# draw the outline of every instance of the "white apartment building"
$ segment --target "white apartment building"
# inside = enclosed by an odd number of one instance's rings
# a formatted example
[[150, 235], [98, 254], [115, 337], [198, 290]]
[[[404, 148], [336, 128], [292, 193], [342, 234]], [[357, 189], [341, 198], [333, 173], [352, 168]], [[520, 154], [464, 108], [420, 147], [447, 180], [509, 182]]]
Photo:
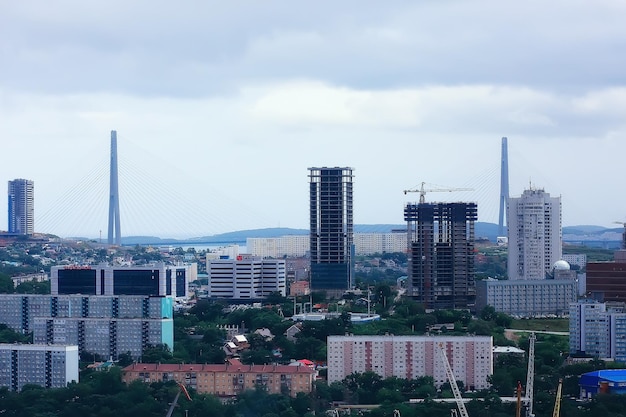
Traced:
[[619, 362], [626, 362], [626, 308], [624, 303], [602, 303], [592, 300], [584, 300], [570, 304], [570, 318], [569, 325], [570, 329], [569, 344], [570, 354], [581, 353], [597, 358], [612, 360]]
[[[286, 236], [271, 238], [247, 238], [246, 245], [247, 250], [252, 256], [266, 258], [299, 257], [305, 256], [309, 253], [310, 247], [310, 237], [307, 235], [290, 235]], [[378, 253], [407, 252], [407, 233], [355, 233], [353, 236], [353, 241], [355, 248], [355, 255], [372, 255]]]
[[350, 374], [372, 371], [384, 378], [395, 377], [406, 379], [412, 379], [423, 376], [432, 376], [437, 387], [447, 381], [445, 366], [437, 351], [442, 345], [456, 379], [462, 381], [467, 389], [476, 390], [489, 388], [488, 378], [493, 372], [493, 339], [489, 336], [362, 336], [347, 335], [343, 336], [328, 336], [327, 343], [328, 383], [341, 381]]
[[20, 391], [26, 384], [34, 384], [46, 388], [65, 388], [70, 381], [79, 381], [79, 357], [78, 346], [74, 345], [18, 344], [0, 344], [0, 386], [5, 387], [13, 391]]
[[541, 189], [530, 188], [524, 191], [520, 198], [509, 198], [507, 206], [508, 222], [508, 275], [510, 280], [544, 280], [554, 264], [562, 258], [561, 197], [552, 197]]
[[563, 316], [568, 313], [570, 303], [575, 302], [578, 294], [578, 282], [573, 279], [534, 280], [498, 280], [490, 278], [485, 280], [476, 281], [476, 311], [480, 311], [487, 305], [491, 306], [497, 311], [516, 317], [544, 317], [552, 315]]
[[266, 297], [273, 292], [278, 292], [282, 295], [286, 296], [286, 265], [285, 260], [280, 259], [240, 258], [242, 259], [207, 259], [208, 289], [208, 298], [246, 299], [258, 299]]
[[587, 258], [586, 254], [562, 254], [562, 259], [569, 263], [571, 265], [575, 265], [581, 269], [586, 268]]
[[206, 259], [236, 259], [240, 254], [240, 245], [234, 244], [214, 249], [206, 253]]
[[269, 258], [296, 257], [303, 257], [310, 251], [310, 239], [309, 235], [288, 235], [284, 236], [271, 238], [247, 238], [246, 243], [247, 252], [256, 257]]
[[398, 252], [407, 253], [408, 241], [407, 232], [402, 233], [355, 233], [354, 235], [355, 255], [368, 255]]

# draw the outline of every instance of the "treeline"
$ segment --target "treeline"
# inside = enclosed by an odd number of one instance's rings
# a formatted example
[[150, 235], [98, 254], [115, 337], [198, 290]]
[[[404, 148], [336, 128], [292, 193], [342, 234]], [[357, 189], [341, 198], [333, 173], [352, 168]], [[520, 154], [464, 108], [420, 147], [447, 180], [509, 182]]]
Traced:
[[[244, 391], [235, 399], [224, 403], [216, 397], [190, 391], [191, 401], [180, 395], [173, 416], [180, 417], [210, 416], [215, 417], [311, 417], [322, 414], [334, 404], [341, 404], [346, 401], [365, 405], [361, 408], [339, 413], [353, 416], [392, 417], [397, 409], [402, 417], [448, 417], [455, 404], [435, 402], [435, 398], [452, 398], [452, 393], [447, 383], [438, 391], [430, 377], [407, 380], [396, 378], [383, 379], [371, 372], [351, 375], [342, 382], [328, 385], [324, 382], [316, 382], [314, 391], [309, 394], [300, 393], [295, 397], [268, 393], [261, 388]], [[175, 382], [146, 384], [136, 381], [127, 385], [121, 382], [120, 368], [114, 367], [107, 371], [86, 371], [81, 373], [81, 383], [72, 383], [65, 389], [46, 389], [36, 386], [27, 386], [20, 392], [12, 392], [5, 388], [0, 388], [0, 414], [9, 417], [84, 417], [138, 417], [164, 416], [179, 390]], [[569, 417], [586, 417], [590, 416], [619, 417], [626, 415], [626, 396], [616, 395], [601, 395], [592, 401], [583, 403], [564, 396], [561, 407], [561, 415]], [[472, 400], [466, 404], [470, 417], [509, 417], [515, 414], [515, 403], [502, 403], [495, 386], [493, 390], [465, 394]], [[538, 386], [534, 410], [537, 417], [550, 417], [554, 406], [554, 391], [542, 391]], [[364, 411], [368, 404], [378, 404], [378, 408]]]

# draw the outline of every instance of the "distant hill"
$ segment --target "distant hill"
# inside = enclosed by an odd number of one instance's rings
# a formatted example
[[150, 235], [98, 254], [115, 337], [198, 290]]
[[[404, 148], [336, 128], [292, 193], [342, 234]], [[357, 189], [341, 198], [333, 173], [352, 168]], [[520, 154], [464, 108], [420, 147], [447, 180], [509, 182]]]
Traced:
[[613, 228], [609, 229], [601, 226], [589, 225], [581, 225], [577, 226], [567, 226], [562, 228], [564, 234], [582, 235], [587, 234], [601, 234], [607, 232], [617, 232], [621, 233], [623, 230], [623, 228]]
[[[153, 236], [130, 236], [121, 238], [123, 245], [191, 245], [195, 243], [214, 244], [243, 243], [248, 238], [269, 238], [290, 235], [308, 235], [309, 229], [286, 228], [273, 228], [255, 229], [236, 231], [208, 236], [204, 236], [185, 239], [162, 238]], [[595, 240], [608, 242], [621, 241], [621, 234], [625, 230], [621, 227], [615, 228], [607, 228], [600, 226], [586, 225], [563, 227], [563, 235], [564, 241], [570, 242]], [[406, 224], [356, 224], [354, 228], [355, 233], [388, 233], [394, 230], [406, 230]], [[475, 227], [475, 238], [485, 238], [495, 243], [498, 236], [498, 224], [483, 222], [476, 222]]]

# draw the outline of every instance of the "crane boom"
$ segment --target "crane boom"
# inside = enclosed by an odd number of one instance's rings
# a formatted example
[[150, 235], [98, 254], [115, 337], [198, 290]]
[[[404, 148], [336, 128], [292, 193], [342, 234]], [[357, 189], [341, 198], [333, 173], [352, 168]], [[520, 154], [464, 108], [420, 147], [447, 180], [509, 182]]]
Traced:
[[559, 379], [559, 381], [556, 395], [554, 408], [553, 413], [553, 417], [559, 417], [560, 413], [560, 408], [562, 393], [562, 379]]
[[442, 187], [438, 188], [426, 189], [424, 187], [426, 183], [421, 181], [420, 187], [413, 189], [408, 189], [403, 191], [405, 195], [410, 192], [418, 192], [420, 196], [419, 199], [419, 203], [421, 204], [425, 203], [425, 196], [427, 192], [443, 192], [466, 191], [474, 191], [470, 188], [450, 188]]
[[469, 417], [469, 416], [464, 403], [457, 383], [446, 354], [444, 348], [443, 343], [439, 343], [439, 347], [438, 351], [445, 368], [447, 377], [451, 386], [458, 409], [459, 409], [460, 417]]
[[527, 410], [526, 417], [534, 417], [533, 410], [533, 402], [534, 380], [534, 368], [535, 346], [536, 336], [534, 332], [531, 332], [529, 339], [529, 346], [528, 365], [526, 387], [526, 394], [525, 398]]
[[181, 393], [183, 393], [190, 402], [191, 398], [185, 386], [180, 383], [176, 383], [179, 387], [179, 389], [173, 401], [170, 406], [166, 415], [166, 417], [171, 417], [176, 406]]

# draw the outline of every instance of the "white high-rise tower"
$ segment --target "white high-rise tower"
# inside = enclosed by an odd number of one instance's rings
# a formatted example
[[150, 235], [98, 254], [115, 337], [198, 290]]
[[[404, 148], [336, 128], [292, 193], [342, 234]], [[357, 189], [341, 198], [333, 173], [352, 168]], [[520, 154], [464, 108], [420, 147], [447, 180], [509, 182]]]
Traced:
[[510, 280], [529, 279], [545, 279], [547, 274], [551, 272], [552, 267], [562, 256], [561, 197], [552, 197], [542, 189], [531, 188], [523, 192], [520, 198], [509, 198], [507, 210], [508, 224], [508, 275]]

